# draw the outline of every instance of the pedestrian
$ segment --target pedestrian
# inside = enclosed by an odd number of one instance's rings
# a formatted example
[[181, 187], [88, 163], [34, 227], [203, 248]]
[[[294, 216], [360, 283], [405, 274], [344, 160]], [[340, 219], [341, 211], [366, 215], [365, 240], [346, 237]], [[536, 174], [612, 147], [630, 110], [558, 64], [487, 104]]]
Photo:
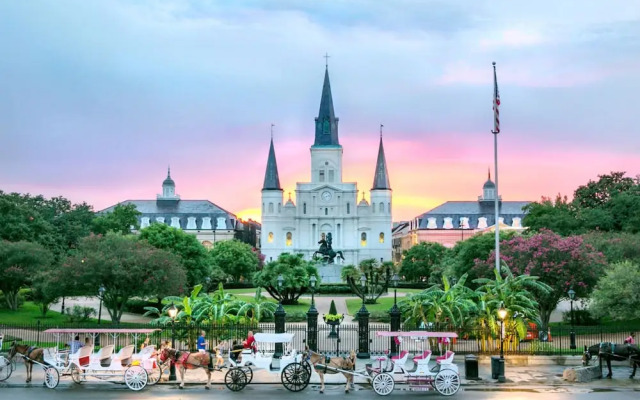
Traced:
[[635, 333], [633, 332], [632, 331], [626, 339], [625, 339], [624, 343], [627, 344], [635, 344]]
[[197, 341], [197, 350], [201, 353], [205, 353], [207, 344], [205, 336], [206, 335], [205, 331], [201, 331], [201, 334]]

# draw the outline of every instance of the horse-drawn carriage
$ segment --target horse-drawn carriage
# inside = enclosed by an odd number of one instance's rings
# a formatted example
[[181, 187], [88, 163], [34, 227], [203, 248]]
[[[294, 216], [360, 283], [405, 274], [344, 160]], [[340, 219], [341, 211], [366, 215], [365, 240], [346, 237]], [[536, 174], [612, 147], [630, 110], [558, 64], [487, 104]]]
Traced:
[[[0, 382], [7, 380], [15, 369], [15, 360], [11, 360], [0, 355]], [[3, 341], [3, 336], [4, 335], [0, 334], [0, 350], [2, 349]]]
[[[460, 382], [457, 365], [453, 364], [454, 352], [446, 351], [444, 355], [437, 357], [434, 367], [429, 366], [432, 354], [430, 350], [423, 351], [420, 355], [413, 357], [413, 368], [407, 369], [405, 365], [409, 357], [409, 351], [401, 350], [398, 356], [385, 356], [379, 357], [377, 366], [369, 365], [360, 370], [342, 368], [338, 366], [322, 363], [321, 359], [317, 353], [310, 352], [311, 363], [317, 371], [343, 373], [349, 381], [349, 376], [362, 378], [367, 380], [378, 395], [386, 396], [392, 392], [397, 384], [407, 385], [402, 390], [419, 391], [435, 390], [441, 394], [447, 396], [453, 395], [459, 390]], [[421, 331], [399, 332], [377, 332], [378, 336], [393, 338], [400, 345], [403, 338], [412, 338], [423, 341], [432, 338], [456, 338], [458, 334], [451, 332], [431, 332]], [[348, 365], [355, 366], [355, 360]]]
[[[147, 385], [153, 385], [160, 379], [162, 372], [155, 358], [155, 346], [147, 346], [136, 354], [137, 340], [140, 335], [149, 335], [158, 329], [47, 329], [45, 333], [56, 335], [56, 347], [42, 349], [41, 353], [34, 355], [34, 348], [30, 348], [20, 351], [17, 344], [12, 345], [12, 354], [20, 352], [27, 363], [28, 380], [30, 376], [30, 367], [34, 364], [44, 367], [45, 385], [49, 388], [56, 388], [62, 376], [70, 376], [75, 383], [85, 382], [89, 378], [94, 378], [115, 383], [125, 383], [130, 390], [139, 391]], [[95, 354], [93, 345], [80, 347], [75, 353], [71, 354], [59, 350], [61, 338], [68, 334], [71, 338], [81, 334], [90, 335], [95, 340], [100, 335], [110, 336], [114, 343], [102, 346]], [[115, 342], [121, 334], [132, 335], [134, 339], [134, 344], [127, 344], [114, 354]]]
[[[290, 391], [297, 392], [306, 388], [310, 380], [311, 374], [311, 367], [308, 362], [303, 361], [303, 354], [290, 347], [295, 334], [289, 333], [256, 333], [254, 337], [258, 349], [245, 349], [241, 351], [239, 361], [232, 352], [231, 348], [229, 352], [229, 359], [230, 367], [225, 376], [224, 381], [227, 388], [233, 391], [240, 391], [253, 380], [253, 372], [252, 368], [265, 370], [271, 373], [280, 374], [283, 386]], [[283, 345], [283, 354], [278, 358], [274, 357], [275, 352], [272, 348], [277, 344]]]

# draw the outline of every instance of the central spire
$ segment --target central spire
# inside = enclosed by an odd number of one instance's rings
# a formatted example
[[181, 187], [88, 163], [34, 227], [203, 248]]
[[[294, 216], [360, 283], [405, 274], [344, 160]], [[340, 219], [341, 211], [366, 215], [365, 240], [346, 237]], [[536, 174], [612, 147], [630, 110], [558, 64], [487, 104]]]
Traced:
[[315, 121], [316, 122], [315, 139], [314, 146], [339, 146], [338, 133], [338, 118], [335, 117], [330, 83], [327, 66], [325, 70], [325, 74], [319, 111], [318, 116]]
[[[274, 147], [273, 140], [273, 136], [271, 139], [269, 152], [263, 187], [263, 190], [278, 190], [282, 191], [280, 184], [277, 165]], [[274, 125], [272, 123], [272, 130]]]
[[372, 190], [381, 190], [379, 189], [389, 190], [391, 189], [389, 179], [386, 163], [386, 161], [383, 144], [382, 133], [382, 129], [383, 125], [380, 125], [381, 129], [379, 147], [379, 149], [374, 177]]

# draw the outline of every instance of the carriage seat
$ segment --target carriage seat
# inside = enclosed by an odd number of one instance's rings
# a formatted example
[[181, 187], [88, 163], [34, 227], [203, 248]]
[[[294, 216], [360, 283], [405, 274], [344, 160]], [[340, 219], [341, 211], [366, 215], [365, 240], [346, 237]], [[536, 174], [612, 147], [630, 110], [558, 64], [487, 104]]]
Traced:
[[392, 356], [391, 358], [394, 362], [398, 361], [402, 361], [404, 360], [406, 362], [407, 357], [409, 353], [407, 350], [403, 350], [398, 356]]
[[155, 350], [155, 345], [149, 345], [140, 350], [137, 354], [133, 354], [132, 357], [135, 360], [145, 360], [151, 357]]
[[[91, 355], [90, 360], [91, 364], [98, 363], [103, 367], [108, 367], [111, 363], [111, 357], [113, 354], [114, 349], [114, 345], [108, 345], [103, 347], [96, 353]], [[90, 346], [85, 346], [90, 348]]]
[[69, 362], [75, 364], [79, 367], [84, 367], [88, 366], [91, 360], [93, 347], [89, 346], [84, 346], [74, 353], [69, 356]]
[[120, 351], [116, 355], [112, 357], [112, 362], [117, 362], [119, 361], [121, 366], [124, 367], [130, 365], [132, 360], [133, 353], [135, 349], [135, 345], [129, 345], [120, 349]]
[[418, 363], [418, 361], [420, 361], [427, 360], [427, 364], [432, 354], [433, 353], [429, 350], [427, 350], [422, 353], [422, 354], [417, 356], [412, 359], [414, 363]]
[[451, 351], [447, 351], [444, 356], [438, 356], [436, 359], [436, 363], [439, 364], [451, 364], [453, 361], [455, 353]]

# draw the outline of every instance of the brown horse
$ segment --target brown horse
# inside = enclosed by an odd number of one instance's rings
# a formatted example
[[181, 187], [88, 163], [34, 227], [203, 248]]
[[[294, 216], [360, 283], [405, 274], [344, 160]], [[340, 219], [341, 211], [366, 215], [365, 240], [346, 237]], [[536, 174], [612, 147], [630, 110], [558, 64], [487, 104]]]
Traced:
[[[324, 374], [337, 374], [339, 371], [332, 369], [335, 368], [346, 371], [354, 371], [356, 363], [356, 353], [352, 349], [348, 357], [336, 357], [328, 358], [321, 354], [314, 352], [306, 348], [309, 363], [314, 367], [320, 378], [321, 383], [320, 394], [324, 393], [325, 386], [324, 381]], [[349, 393], [350, 385], [353, 385], [353, 375], [348, 373], [342, 372], [346, 379], [345, 393]]]
[[32, 370], [34, 362], [32, 361], [36, 361], [44, 364], [43, 354], [45, 349], [31, 346], [23, 344], [17, 344], [17, 341], [14, 340], [11, 346], [9, 353], [9, 360], [12, 360], [16, 354], [20, 354], [24, 357], [25, 361], [25, 365], [27, 373], [26, 383], [31, 382], [32, 378]]
[[204, 368], [207, 375], [207, 383], [204, 388], [208, 390], [211, 388], [211, 372], [213, 368], [211, 363], [212, 357], [210, 353], [199, 353], [201, 352], [194, 353], [184, 352], [169, 348], [165, 348], [161, 350], [160, 357], [160, 362], [164, 364], [168, 360], [174, 363], [179, 368], [180, 376], [180, 383], [179, 388], [184, 389], [184, 374], [186, 369]]

